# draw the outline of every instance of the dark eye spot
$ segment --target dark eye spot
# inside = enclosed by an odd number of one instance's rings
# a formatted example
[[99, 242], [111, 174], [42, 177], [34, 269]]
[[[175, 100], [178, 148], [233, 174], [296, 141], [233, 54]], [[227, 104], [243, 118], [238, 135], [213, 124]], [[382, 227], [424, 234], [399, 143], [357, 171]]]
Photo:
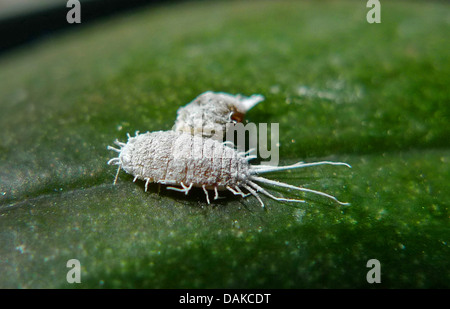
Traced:
[[236, 111], [235, 110], [231, 116], [231, 118], [232, 120], [240, 123], [241, 122], [244, 120], [244, 116], [246, 116], [242, 113], [240, 113]]

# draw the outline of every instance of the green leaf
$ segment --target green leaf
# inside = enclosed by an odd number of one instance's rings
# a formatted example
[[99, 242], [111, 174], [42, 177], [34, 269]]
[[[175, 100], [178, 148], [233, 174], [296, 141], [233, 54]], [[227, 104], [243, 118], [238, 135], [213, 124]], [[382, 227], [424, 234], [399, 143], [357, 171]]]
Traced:
[[[269, 1], [182, 3], [143, 10], [68, 32], [0, 58], [0, 253], [0, 287], [47, 288], [70, 287], [221, 288], [260, 288], [449, 287], [449, 214], [450, 107], [448, 87], [450, 80], [448, 5], [440, 2], [382, 2], [381, 24], [367, 24], [365, 3], [360, 1], [300, 2]], [[267, 98], [248, 113], [247, 120], [256, 123], [280, 123], [280, 164], [327, 159], [348, 162], [353, 168], [323, 166], [269, 175], [273, 179], [326, 192], [352, 204], [345, 207], [318, 196], [279, 189], [281, 196], [306, 198], [307, 204], [281, 203], [265, 198], [266, 210], [253, 198], [239, 199], [230, 194], [208, 206], [202, 190], [193, 190], [189, 196], [152, 185], [147, 193], [142, 182], [132, 183], [133, 176], [121, 172], [117, 185], [112, 185], [116, 170], [105, 163], [114, 155], [105, 149], [117, 138], [125, 142], [127, 133], [172, 129], [178, 108], [206, 90], [263, 95]], [[381, 264], [381, 284], [369, 284], [366, 279], [368, 259], [378, 259]], [[81, 284], [66, 283], [68, 259], [78, 259], [81, 264]]]

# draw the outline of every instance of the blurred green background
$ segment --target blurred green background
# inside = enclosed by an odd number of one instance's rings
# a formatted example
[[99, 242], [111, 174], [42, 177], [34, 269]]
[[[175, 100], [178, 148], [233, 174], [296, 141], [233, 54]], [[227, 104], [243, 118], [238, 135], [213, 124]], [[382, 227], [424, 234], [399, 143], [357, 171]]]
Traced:
[[[450, 72], [450, 7], [446, 2], [414, 1], [381, 1], [381, 24], [368, 24], [366, 1], [207, 1], [181, 3], [140, 9], [53, 36], [0, 56], [0, 287], [5, 288], [431, 288], [450, 288], [449, 208]], [[177, 109], [206, 90], [263, 95], [267, 98], [247, 114], [249, 122], [280, 123], [280, 165], [301, 161], [334, 160], [348, 162], [353, 168], [325, 166], [269, 175], [273, 179], [327, 192], [352, 205], [345, 207], [319, 197], [286, 190], [278, 190], [283, 196], [306, 198], [307, 204], [287, 204], [265, 199], [266, 210], [253, 198], [239, 199], [227, 193], [226, 198], [207, 206], [202, 191], [194, 190], [189, 196], [153, 186], [146, 193], [142, 182], [132, 183], [133, 176], [121, 172], [117, 185], [112, 185], [116, 169], [105, 164], [115, 154], [105, 149], [115, 139], [126, 140], [126, 133], [172, 129]], [[67, 284], [67, 260], [78, 259], [82, 265], [81, 284]], [[368, 259], [378, 259], [381, 264], [381, 284], [369, 284], [366, 279]]]

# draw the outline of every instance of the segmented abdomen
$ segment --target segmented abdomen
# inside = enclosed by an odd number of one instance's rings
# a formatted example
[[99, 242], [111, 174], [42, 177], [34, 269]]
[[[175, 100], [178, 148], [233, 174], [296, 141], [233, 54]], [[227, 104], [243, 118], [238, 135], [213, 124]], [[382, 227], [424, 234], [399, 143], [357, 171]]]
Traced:
[[143, 180], [149, 177], [150, 181], [175, 185], [181, 183], [200, 187], [204, 185], [208, 187], [217, 186], [222, 189], [228, 185], [235, 186], [247, 179], [249, 166], [245, 158], [241, 157], [236, 150], [215, 140], [173, 131], [158, 131], [143, 134], [130, 138], [127, 144], [122, 150], [119, 157], [123, 170]]

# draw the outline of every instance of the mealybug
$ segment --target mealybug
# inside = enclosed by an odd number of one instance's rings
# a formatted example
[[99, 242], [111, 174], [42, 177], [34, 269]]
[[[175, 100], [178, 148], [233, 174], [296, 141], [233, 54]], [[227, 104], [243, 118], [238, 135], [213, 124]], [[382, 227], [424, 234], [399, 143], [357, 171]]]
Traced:
[[[265, 99], [262, 95], [254, 95], [247, 97], [240, 95], [232, 95], [225, 93], [208, 91], [196, 97], [191, 103], [178, 109], [174, 129], [175, 131], [189, 133], [195, 135], [199, 134], [205, 137], [212, 137], [216, 135], [217, 139], [222, 139], [226, 129], [226, 124], [231, 123], [242, 122], [246, 113], [257, 104]], [[222, 131], [222, 135], [217, 133]]]
[[[214, 199], [219, 198], [219, 191], [229, 190], [236, 195], [246, 196], [253, 195], [264, 208], [264, 204], [258, 193], [259, 192], [277, 201], [298, 202], [305, 202], [304, 200], [283, 198], [275, 196], [259, 185], [264, 184], [292, 189], [317, 194], [331, 199], [342, 205], [349, 205], [338, 200], [333, 196], [319, 191], [290, 185], [285, 183], [264, 178], [258, 175], [266, 173], [325, 164], [351, 166], [346, 163], [325, 161], [312, 163], [299, 162], [288, 166], [281, 166], [251, 165], [248, 161], [256, 157], [247, 153], [241, 153], [229, 146], [229, 142], [224, 143], [213, 139], [181, 132], [171, 131], [158, 131], [141, 134], [137, 133], [135, 137], [128, 136], [127, 144], [116, 140], [115, 143], [120, 149], [108, 146], [108, 149], [116, 151], [119, 156], [108, 161], [108, 164], [119, 165], [114, 183], [116, 183], [120, 168], [134, 176], [134, 182], [138, 179], [145, 181], [145, 190], [147, 191], [148, 183], [153, 182], [168, 185], [168, 189], [179, 191], [188, 194], [192, 187], [199, 187], [204, 190], [208, 204], [210, 203], [208, 190], [214, 190]], [[249, 192], [244, 194], [243, 190]]]

